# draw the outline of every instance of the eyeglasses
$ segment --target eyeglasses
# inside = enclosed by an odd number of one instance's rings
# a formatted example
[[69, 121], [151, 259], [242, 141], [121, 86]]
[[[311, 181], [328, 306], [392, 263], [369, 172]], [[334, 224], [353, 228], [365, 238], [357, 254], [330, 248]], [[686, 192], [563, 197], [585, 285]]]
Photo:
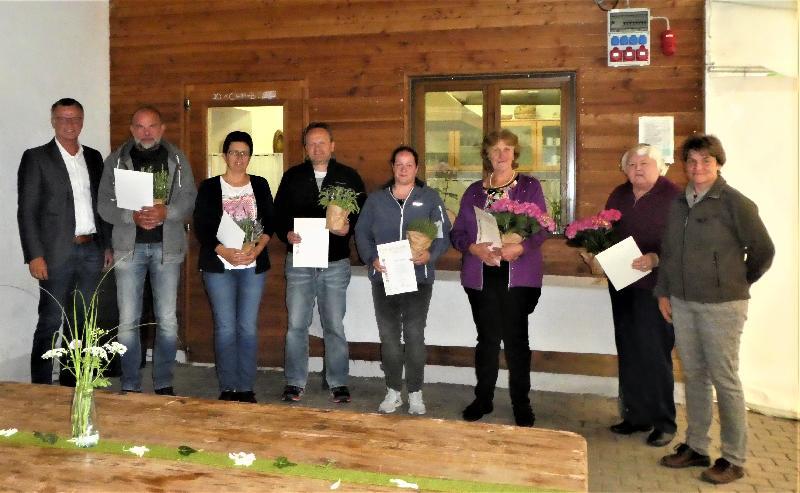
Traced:
[[251, 157], [249, 151], [240, 151], [230, 150], [227, 152], [227, 156], [231, 158], [237, 158], [235, 157], [243, 158], [247, 158]]
[[65, 124], [78, 124], [82, 123], [83, 119], [83, 117], [54, 117], [54, 119], [57, 123], [62, 125]]

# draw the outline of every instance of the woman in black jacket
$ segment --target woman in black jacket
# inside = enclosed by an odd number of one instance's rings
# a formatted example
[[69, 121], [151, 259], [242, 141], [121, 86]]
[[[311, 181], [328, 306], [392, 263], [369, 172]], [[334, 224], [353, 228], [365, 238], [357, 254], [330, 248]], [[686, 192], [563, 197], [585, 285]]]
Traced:
[[[274, 230], [274, 211], [272, 195], [267, 181], [262, 177], [248, 175], [246, 171], [252, 155], [252, 138], [245, 132], [236, 131], [228, 134], [223, 145], [226, 172], [222, 175], [204, 180], [199, 187], [194, 213], [194, 232], [200, 244], [199, 265], [212, 308], [214, 321], [216, 367], [221, 394], [219, 399], [246, 402], [256, 402], [253, 386], [256, 372], [258, 351], [257, 318], [269, 262], [266, 246]], [[218, 236], [223, 214], [246, 233], [242, 243], [225, 238], [225, 245]]]

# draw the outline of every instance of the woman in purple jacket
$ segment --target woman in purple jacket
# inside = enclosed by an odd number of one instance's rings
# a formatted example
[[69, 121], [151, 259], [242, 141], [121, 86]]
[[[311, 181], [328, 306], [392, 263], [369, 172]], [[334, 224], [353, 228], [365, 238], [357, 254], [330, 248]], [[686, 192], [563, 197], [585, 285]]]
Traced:
[[503, 342], [509, 374], [509, 387], [515, 420], [518, 426], [533, 426], [535, 418], [529, 399], [531, 353], [528, 334], [528, 317], [533, 311], [540, 297], [543, 273], [541, 246], [547, 234], [544, 230], [530, 236], [519, 244], [505, 244], [500, 248], [493, 248], [491, 243], [477, 243], [477, 228], [474, 206], [486, 210], [493, 202], [505, 197], [522, 202], [532, 202], [545, 212], [546, 206], [541, 186], [537, 179], [516, 173], [519, 151], [518, 137], [507, 129], [489, 133], [483, 140], [481, 151], [485, 178], [470, 185], [462, 197], [459, 212], [450, 235], [453, 246], [462, 253], [461, 281], [468, 297], [477, 331], [477, 343], [475, 353], [475, 367], [477, 382], [475, 389], [475, 400], [464, 409], [462, 415], [465, 421], [475, 421], [492, 412], [495, 386], [498, 373], [500, 342]]
[[661, 317], [653, 292], [656, 282], [661, 244], [671, 204], [680, 190], [660, 173], [667, 171], [658, 148], [645, 144], [640, 144], [628, 150], [621, 159], [620, 167], [628, 180], [614, 189], [607, 200], [606, 209], [618, 209], [623, 216], [613, 229], [620, 239], [632, 236], [643, 255], [633, 261], [632, 268], [649, 272], [646, 276], [619, 291], [609, 283], [609, 287], [618, 357], [619, 401], [622, 421], [610, 427], [611, 432], [624, 435], [653, 430], [645, 441], [649, 445], [658, 447], [666, 445], [673, 439], [676, 429], [673, 393], [673, 371], [671, 353], [674, 343], [674, 328]]

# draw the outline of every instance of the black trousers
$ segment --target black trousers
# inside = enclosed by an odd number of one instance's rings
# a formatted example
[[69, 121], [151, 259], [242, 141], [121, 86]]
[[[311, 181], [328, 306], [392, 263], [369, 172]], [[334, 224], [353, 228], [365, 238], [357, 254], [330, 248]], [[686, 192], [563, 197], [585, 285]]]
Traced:
[[500, 267], [483, 267], [483, 290], [465, 288], [470, 304], [477, 331], [477, 344], [475, 350], [475, 368], [477, 380], [475, 395], [477, 399], [487, 402], [492, 402], [499, 369], [499, 358], [500, 344], [502, 340], [509, 374], [509, 389], [512, 405], [516, 407], [529, 405], [531, 353], [528, 334], [528, 317], [536, 307], [541, 293], [541, 288], [523, 287], [508, 287], [508, 263], [502, 262]]
[[618, 292], [609, 284], [618, 359], [619, 395], [622, 418], [636, 425], [651, 425], [664, 432], [675, 433], [676, 429], [673, 392], [674, 384], [671, 353], [675, 340], [673, 327], [662, 318], [657, 301], [650, 290], [629, 287]]

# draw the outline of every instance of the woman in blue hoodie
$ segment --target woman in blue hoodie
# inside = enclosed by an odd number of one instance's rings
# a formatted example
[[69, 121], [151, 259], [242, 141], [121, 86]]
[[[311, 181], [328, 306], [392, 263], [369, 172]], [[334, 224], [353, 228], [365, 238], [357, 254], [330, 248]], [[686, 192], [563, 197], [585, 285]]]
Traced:
[[[409, 405], [408, 414], [422, 414], [426, 412], [422, 395], [426, 354], [424, 332], [434, 279], [434, 265], [439, 256], [449, 248], [450, 223], [446, 214], [444, 205], [438, 193], [416, 177], [418, 169], [418, 154], [413, 148], [401, 146], [394, 150], [390, 161], [393, 177], [385, 186], [369, 195], [355, 228], [355, 239], [360, 257], [366, 263], [371, 281], [374, 306], [381, 344], [382, 364], [386, 376], [387, 394], [379, 406], [379, 412], [392, 413], [402, 405], [402, 373], [405, 366]], [[417, 291], [392, 295], [386, 295], [382, 275], [385, 269], [378, 256], [377, 245], [406, 239], [407, 226], [410, 222], [420, 218], [429, 219], [437, 225], [437, 235], [428, 250], [413, 256], [417, 283]]]

